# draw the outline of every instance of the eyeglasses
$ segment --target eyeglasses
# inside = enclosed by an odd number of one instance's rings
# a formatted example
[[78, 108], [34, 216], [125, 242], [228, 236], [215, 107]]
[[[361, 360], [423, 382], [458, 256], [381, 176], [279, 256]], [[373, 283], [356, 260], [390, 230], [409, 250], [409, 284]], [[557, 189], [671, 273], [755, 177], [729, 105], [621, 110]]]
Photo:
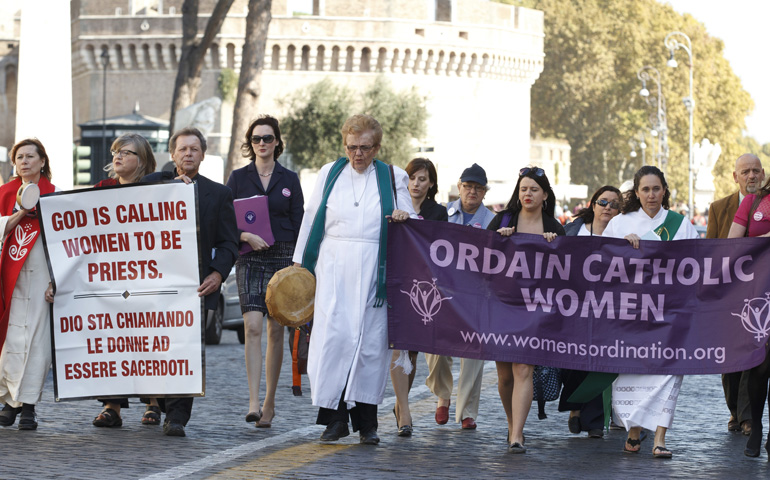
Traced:
[[545, 171], [541, 168], [537, 167], [526, 167], [521, 169], [520, 169], [519, 173], [520, 177], [529, 174], [531, 171], [534, 176], [541, 177], [545, 175]]
[[115, 157], [121, 158], [121, 159], [129, 155], [129, 154], [134, 155], [138, 155], [137, 152], [132, 151], [127, 149], [122, 149], [124, 150], [116, 151], [111, 151], [112, 156]]
[[272, 143], [275, 139], [275, 135], [263, 135], [265, 136], [252, 135], [251, 138], [251, 143], [258, 144], [262, 141], [266, 144]]
[[353, 153], [360, 149], [362, 153], [366, 154], [367, 153], [371, 151], [374, 147], [374, 145], [348, 145], [344, 148], [346, 148], [348, 152]]
[[482, 192], [486, 190], [486, 187], [478, 184], [474, 185], [473, 185], [465, 183], [461, 184], [461, 186], [464, 190], [478, 192]]
[[617, 210], [619, 210], [620, 206], [618, 202], [614, 201], [610, 202], [605, 199], [600, 199], [595, 203], [601, 207], [605, 207], [608, 206], [612, 209]]

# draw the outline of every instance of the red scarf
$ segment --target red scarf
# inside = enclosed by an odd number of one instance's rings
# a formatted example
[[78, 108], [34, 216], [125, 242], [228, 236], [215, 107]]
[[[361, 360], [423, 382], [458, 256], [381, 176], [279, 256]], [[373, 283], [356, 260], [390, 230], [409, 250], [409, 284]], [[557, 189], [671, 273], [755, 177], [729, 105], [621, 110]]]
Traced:
[[[4, 344], [8, 326], [12, 294], [22, 267], [28, 255], [35, 243], [40, 233], [40, 226], [37, 216], [25, 216], [4, 240], [2, 247], [2, 253], [0, 257], [0, 310], [2, 314], [0, 318], [0, 351]], [[19, 188], [22, 184], [22, 179], [18, 178], [0, 187], [0, 215], [11, 216], [16, 203], [16, 196]], [[40, 190], [41, 195], [54, 192], [55, 188], [46, 177], [41, 176], [37, 184]]]

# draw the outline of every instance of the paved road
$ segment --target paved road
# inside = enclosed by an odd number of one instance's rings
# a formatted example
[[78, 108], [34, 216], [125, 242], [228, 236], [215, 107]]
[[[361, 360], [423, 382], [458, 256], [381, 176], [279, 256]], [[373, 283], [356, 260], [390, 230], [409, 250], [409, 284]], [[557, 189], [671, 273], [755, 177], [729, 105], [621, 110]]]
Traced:
[[[494, 364], [489, 362], [485, 370], [479, 426], [475, 431], [462, 431], [457, 424], [436, 425], [433, 419], [435, 404], [423, 381], [428, 370], [421, 355], [411, 400], [414, 423], [414, 437], [397, 438], [395, 419], [391, 412], [395, 400], [390, 386], [380, 410], [380, 446], [359, 446], [357, 434], [327, 446], [317, 441], [324, 427], [314, 425], [316, 409], [311, 406], [307, 378], [303, 377], [305, 396], [292, 396], [288, 351], [279, 385], [276, 416], [272, 429], [257, 429], [242, 420], [249, 406], [242, 350], [233, 332], [224, 332], [222, 345], [207, 348], [207, 397], [196, 400], [186, 438], [163, 437], [160, 427], [142, 426], [139, 421], [144, 409], [139, 405], [123, 412], [124, 426], [119, 429], [98, 429], [90, 424], [100, 408], [96, 401], [53, 402], [52, 379], [48, 380], [39, 409], [39, 430], [32, 432], [0, 427], [0, 479], [76, 478], [80, 479], [193, 478], [243, 479], [254, 478], [438, 478], [456, 479], [506, 477], [529, 478], [617, 478], [621, 477], [770, 478], [770, 464], [764, 451], [758, 460], [743, 456], [746, 436], [726, 431], [727, 413], [718, 376], [692, 376], [685, 379], [673, 429], [669, 432], [667, 444], [675, 452], [672, 461], [651, 458], [652, 439], [644, 441], [640, 455], [622, 454], [625, 431], [612, 431], [601, 440], [567, 433], [567, 415], [556, 412], [556, 402], [547, 404], [548, 419], [538, 420], [534, 404], [525, 429], [529, 451], [524, 456], [506, 453], [506, 424], [497, 391]], [[763, 428], [768, 431], [767, 412]]]

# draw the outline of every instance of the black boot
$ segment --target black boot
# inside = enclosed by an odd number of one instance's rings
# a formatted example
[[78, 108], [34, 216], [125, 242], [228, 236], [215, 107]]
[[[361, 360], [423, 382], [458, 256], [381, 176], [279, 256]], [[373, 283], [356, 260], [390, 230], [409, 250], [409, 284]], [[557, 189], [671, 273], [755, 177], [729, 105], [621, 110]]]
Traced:
[[36, 430], [38, 425], [36, 417], [35, 409], [35, 405], [24, 403], [26, 404], [22, 404], [21, 411], [21, 417], [20, 415], [18, 430]]
[[17, 416], [21, 411], [20, 407], [16, 408], [6, 404], [0, 413], [0, 426], [6, 427], [14, 424]]

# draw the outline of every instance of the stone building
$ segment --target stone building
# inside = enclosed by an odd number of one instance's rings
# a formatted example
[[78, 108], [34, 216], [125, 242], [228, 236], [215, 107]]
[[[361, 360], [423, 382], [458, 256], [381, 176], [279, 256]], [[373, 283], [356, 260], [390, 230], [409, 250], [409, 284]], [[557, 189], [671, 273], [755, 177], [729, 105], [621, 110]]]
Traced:
[[[277, 100], [324, 78], [361, 90], [383, 74], [399, 90], [415, 86], [426, 96], [429, 116], [427, 137], [416, 139], [418, 145], [434, 149], [429, 157], [439, 166], [440, 192], [447, 193], [464, 168], [475, 162], [485, 167], [491, 180], [514, 181], [519, 167], [530, 163], [530, 88], [543, 69], [543, 14], [539, 11], [482, 0], [274, 0], [265, 58], [259, 111], [282, 117]], [[71, 0], [73, 103], [73, 125], [102, 118], [103, 74], [107, 76], [106, 117], [129, 114], [138, 102], [145, 115], [168, 119], [175, 75], [181, 50], [181, 0]], [[219, 95], [218, 80], [223, 69], [239, 70], [245, 27], [247, 0], [236, 0], [206, 59], [198, 100]], [[8, 127], [0, 129], [0, 145], [11, 145], [13, 138], [15, 71], [14, 55], [18, 47], [18, 11], [9, 22], [7, 7], [5, 19], [0, 18], [0, 37], [6, 40], [0, 48], [0, 121]], [[225, 154], [228, 146], [232, 105], [225, 101], [210, 138], [212, 153]], [[200, 0], [201, 33], [216, 0]], [[76, 143], [81, 136], [76, 126], [72, 136]], [[103, 51], [107, 56], [107, 68], [102, 65]], [[298, 8], [306, 14], [295, 14]]]

